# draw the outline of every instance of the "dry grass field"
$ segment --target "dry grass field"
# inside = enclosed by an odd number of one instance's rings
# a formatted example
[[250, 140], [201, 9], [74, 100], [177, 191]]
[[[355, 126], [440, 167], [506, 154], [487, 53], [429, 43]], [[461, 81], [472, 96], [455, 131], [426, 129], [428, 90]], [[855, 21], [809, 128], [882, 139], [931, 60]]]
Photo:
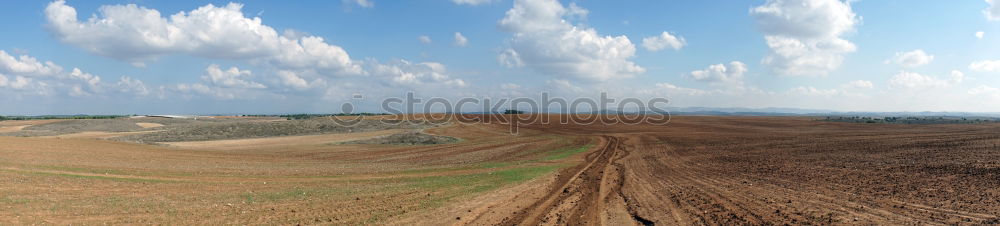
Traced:
[[[377, 126], [362, 130], [327, 129], [322, 122], [294, 122], [225, 118], [191, 122], [118, 120], [114, 129], [101, 122], [0, 122], [0, 150], [0, 224], [274, 224], [515, 225], [581, 225], [888, 224], [1000, 224], [1000, 124], [916, 125], [827, 122], [801, 117], [723, 117], [691, 116], [674, 118], [669, 125], [584, 125], [524, 124], [516, 135], [509, 134], [507, 124], [455, 123], [440, 126], [388, 127]], [[271, 135], [250, 136], [228, 130], [221, 139], [194, 139], [199, 132], [238, 127]], [[426, 136], [449, 137], [449, 142], [421, 144]], [[311, 132], [269, 132], [301, 125]], [[156, 123], [163, 126], [142, 126], [135, 123]], [[415, 139], [398, 134], [417, 134]]]
[[133, 132], [98, 132], [106, 136], [20, 137], [0, 137], [0, 209], [0, 224], [138, 224], [155, 223], [186, 224], [350, 224], [387, 223], [413, 213], [425, 212], [525, 182], [573, 164], [570, 155], [585, 151], [592, 138], [554, 135], [537, 132], [509, 135], [502, 126], [454, 124], [426, 129], [426, 133], [459, 138], [462, 142], [436, 145], [338, 144], [343, 141], [378, 138], [401, 131], [394, 129], [365, 132], [247, 139], [139, 144], [104, 140], [114, 134], [125, 135]]

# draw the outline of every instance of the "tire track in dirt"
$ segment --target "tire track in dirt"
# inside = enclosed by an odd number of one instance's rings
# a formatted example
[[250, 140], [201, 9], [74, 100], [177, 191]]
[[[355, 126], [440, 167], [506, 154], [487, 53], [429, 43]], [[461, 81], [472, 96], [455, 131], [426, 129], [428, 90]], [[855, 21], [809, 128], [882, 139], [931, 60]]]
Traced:
[[600, 149], [589, 154], [583, 164], [564, 170], [541, 197], [528, 206], [513, 213], [499, 225], [717, 225], [748, 224], [752, 225], [783, 224], [942, 224], [948, 219], [964, 219], [968, 222], [990, 222], [994, 215], [939, 208], [911, 202], [869, 197], [815, 184], [787, 181], [780, 178], [754, 178], [730, 169], [720, 169], [706, 163], [702, 157], [681, 155], [669, 142], [664, 143], [652, 142], [663, 137], [663, 134], [610, 134], [601, 136]]
[[622, 216], [630, 213], [625, 208], [624, 201], [620, 193], [622, 184], [622, 165], [614, 163], [628, 154], [622, 144], [622, 138], [610, 135], [602, 135], [602, 149], [589, 155], [586, 163], [564, 171], [569, 173], [560, 174], [550, 188], [546, 195], [501, 223], [501, 225], [580, 225], [613, 224], [636, 221], [643, 222], [643, 218], [636, 216]]

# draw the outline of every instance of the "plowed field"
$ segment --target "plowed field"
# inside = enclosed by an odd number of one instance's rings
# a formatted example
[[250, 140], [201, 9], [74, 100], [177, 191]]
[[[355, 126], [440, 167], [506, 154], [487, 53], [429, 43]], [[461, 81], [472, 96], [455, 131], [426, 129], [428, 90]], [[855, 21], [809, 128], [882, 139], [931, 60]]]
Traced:
[[388, 129], [374, 132], [201, 142], [209, 146], [154, 145], [117, 142], [93, 137], [34, 138], [0, 137], [0, 224], [147, 224], [336, 224], [455, 225], [707, 225], [825, 224], [1000, 224], [1000, 124], [917, 125], [826, 122], [804, 117], [723, 117], [689, 116], [673, 118], [668, 125], [525, 124], [513, 136], [503, 123], [456, 123], [424, 130], [428, 134], [460, 138], [457, 143], [420, 145], [346, 144], [337, 141], [394, 133]]

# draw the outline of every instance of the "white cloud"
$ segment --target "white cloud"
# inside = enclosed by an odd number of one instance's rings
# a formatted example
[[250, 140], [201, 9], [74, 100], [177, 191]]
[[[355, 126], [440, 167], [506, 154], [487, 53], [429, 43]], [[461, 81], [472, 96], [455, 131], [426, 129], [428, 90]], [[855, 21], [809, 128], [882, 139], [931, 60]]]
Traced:
[[844, 88], [863, 89], [871, 89], [875, 87], [871, 81], [861, 80], [855, 80], [843, 85]]
[[457, 87], [463, 87], [467, 85], [462, 79], [453, 79], [448, 76], [446, 67], [442, 64], [435, 62], [428, 62], [414, 63], [404, 60], [397, 60], [386, 64], [375, 62], [371, 63], [372, 67], [371, 72], [373, 76], [387, 79], [397, 84], [412, 85], [416, 85], [432, 83], [440, 83]]
[[503, 66], [511, 68], [516, 67], [520, 67], [524, 66], [524, 62], [521, 59], [520, 55], [515, 51], [511, 49], [506, 49], [501, 51], [501, 52], [497, 57], [498, 62]]
[[989, 72], [1000, 72], [1000, 60], [985, 60], [981, 61], [978, 61], [974, 62], [969, 65], [969, 69], [974, 70], [972, 71]]
[[0, 74], [0, 87], [4, 87], [8, 85], [8, 78], [2, 74]]
[[310, 36], [287, 42], [282, 42], [283, 47], [280, 54], [267, 59], [271, 64], [283, 69], [311, 70], [323, 74], [341, 75], [358, 75], [364, 73], [361, 65], [351, 60], [347, 52], [338, 46], [326, 44], [321, 37]]
[[374, 7], [374, 2], [371, 0], [343, 0], [344, 3], [353, 4], [355, 4], [364, 8], [370, 8]]
[[214, 91], [209, 87], [203, 84], [199, 84], [177, 84], [175, 89], [183, 93], [195, 93], [205, 95], [214, 95], [223, 99], [232, 99], [236, 97], [235, 95], [228, 94]]
[[241, 70], [236, 67], [232, 67], [226, 70], [222, 70], [218, 65], [213, 64], [206, 68], [206, 74], [202, 76], [202, 79], [209, 82], [214, 85], [222, 87], [237, 88], [243, 88], [262, 89], [267, 87], [265, 85], [255, 82], [246, 80], [244, 79], [251, 76], [252, 72], [248, 70]]
[[983, 39], [985, 35], [986, 34], [982, 31], [979, 31], [975, 33], [975, 37], [978, 39]]
[[102, 83], [102, 79], [98, 76], [85, 72], [78, 68], [74, 68], [68, 72], [64, 71], [62, 66], [50, 61], [41, 61], [28, 55], [13, 56], [0, 49], [0, 73], [14, 77], [12, 81], [8, 77], [5, 85], [19, 91], [23, 94], [29, 94], [48, 95], [56, 93], [64, 93], [73, 96], [90, 96], [94, 94], [102, 93], [108, 84]]
[[742, 85], [743, 75], [748, 70], [745, 63], [737, 61], [730, 62], [728, 67], [723, 64], [717, 64], [708, 66], [706, 69], [693, 71], [689, 74], [689, 77], [695, 80], [703, 82], [715, 83], [717, 84], [722, 83]]
[[454, 35], [454, 45], [462, 47], [466, 46], [468, 43], [468, 39], [459, 32], [455, 32]]
[[75, 68], [68, 74], [70, 78], [86, 82], [88, 84], [91, 86], [98, 86], [101, 80], [100, 77], [92, 75], [93, 74], [85, 73], [77, 68]]
[[890, 86], [894, 88], [913, 89], [940, 88], [946, 87], [950, 84], [948, 81], [939, 79], [931, 76], [923, 75], [916, 73], [902, 71], [892, 77], [889, 81]]
[[670, 83], [658, 83], [654, 85], [660, 89], [665, 89], [668, 94], [674, 94], [694, 96], [710, 94], [706, 91], [692, 88], [680, 87]]
[[668, 48], [675, 50], [681, 49], [687, 43], [683, 37], [678, 37], [668, 32], [664, 31], [659, 36], [647, 37], [642, 39], [642, 44], [645, 49], [649, 51], [659, 51]]
[[917, 49], [912, 51], [906, 52], [899, 52], [895, 53], [895, 56], [885, 61], [885, 63], [893, 63], [898, 64], [905, 67], [914, 67], [924, 65], [930, 63], [934, 59], [933, 55], [928, 54], [921, 49]]
[[578, 94], [584, 91], [584, 89], [580, 87], [573, 84], [569, 81], [564, 79], [553, 79], [546, 82], [548, 86], [552, 88], [552, 90], [563, 92], [565, 93]]
[[1000, 2], [997, 1], [999, 0], [985, 0], [989, 7], [983, 11], [988, 20], [995, 21], [1000, 21]]
[[21, 76], [15, 76], [15, 77], [14, 81], [9, 83], [9, 86], [14, 89], [25, 89], [30, 85], [32, 84], [32, 79]]
[[425, 35], [420, 35], [422, 36], [418, 36], [418, 39], [421, 43], [425, 44], [429, 44], [433, 42], [432, 41], [430, 37]]
[[498, 58], [504, 66], [526, 66], [542, 73], [598, 81], [620, 78], [627, 78], [646, 71], [629, 60], [635, 56], [635, 45], [625, 36], [600, 36], [595, 29], [571, 24], [568, 20], [586, 16], [587, 11], [572, 3], [568, 9], [555, 0], [516, 0], [513, 6], [499, 22], [499, 26], [505, 31], [513, 33], [513, 37], [509, 41], [510, 47], [502, 51]]
[[453, 3], [461, 5], [479, 5], [493, 2], [496, 0], [451, 0]]
[[83, 88], [79, 85], [78, 84], [72, 86], [70, 92], [67, 94], [74, 97], [78, 97], [89, 96], [93, 95], [93, 94], [83, 90]]
[[[448, 76], [444, 65], [434, 62], [413, 63], [403, 60], [380, 65], [375, 59], [354, 61], [342, 47], [331, 44], [323, 38], [294, 30], [286, 30], [280, 33], [262, 23], [261, 18], [243, 15], [241, 4], [232, 3], [219, 7], [210, 4], [190, 11], [184, 11], [169, 15], [161, 15], [159, 11], [134, 5], [120, 5], [102, 6], [88, 19], [77, 19], [76, 9], [61, 1], [49, 3], [45, 13], [51, 34], [63, 42], [96, 54], [140, 65], [165, 55], [184, 55], [249, 63], [262, 74], [234, 67], [227, 69], [214, 65], [206, 69], [202, 82], [194, 84], [177, 84], [161, 86], [158, 96], [162, 98], [168, 91], [188, 97], [195, 95], [211, 96], [220, 99], [252, 99], [269, 96], [283, 98], [287, 95], [297, 95], [289, 91], [306, 92], [348, 88], [368, 91], [377, 89], [379, 85], [422, 84], [434, 87], [438, 84], [451, 87], [469, 86], [464, 80]], [[118, 83], [91, 87], [81, 84], [84, 92], [95, 93], [103, 87], [113, 90], [130, 90], [141, 93], [151, 92], [148, 88], [127, 88], [142, 82], [129, 78]], [[59, 72], [62, 68], [52, 67], [58, 77], [77, 82], [93, 80], [98, 77], [81, 72], [77, 74]], [[21, 63], [28, 62], [32, 67], [47, 66], [32, 59], [7, 57]], [[72, 91], [74, 83], [54, 83], [56, 87]], [[344, 80], [328, 84], [327, 77], [336, 77]], [[351, 4], [366, 5], [372, 1], [352, 1]], [[4, 72], [4, 65], [0, 63], [0, 72]], [[10, 68], [27, 68], [19, 66]]]
[[180, 12], [168, 17], [162, 16], [159, 11], [133, 5], [106, 5], [99, 8], [98, 13], [84, 21], [78, 20], [76, 9], [59, 0], [49, 4], [45, 11], [50, 31], [61, 41], [84, 49], [93, 53], [129, 62], [141, 67], [145, 62], [167, 54], [182, 54], [219, 59], [246, 59], [273, 63], [269, 66], [281, 68], [313, 68], [334, 74], [362, 74], [361, 67], [351, 60], [348, 54], [341, 47], [327, 44], [322, 38], [313, 36], [299, 37], [281, 36], [272, 28], [262, 24], [260, 17], [248, 18], [241, 11], [243, 5], [234, 3], [219, 7], [210, 4], [188, 12]]
[[149, 91], [146, 86], [142, 81], [126, 76], [121, 76], [119, 81], [116, 85], [119, 89], [120, 92], [127, 93], [134, 93], [138, 95], [144, 96], [149, 94]]
[[837, 89], [820, 89], [810, 86], [800, 86], [790, 90], [789, 93], [794, 94], [804, 95], [811, 96], [816, 96], [829, 97], [843, 94], [847, 94]]
[[39, 61], [35, 58], [27, 55], [22, 55], [18, 57], [15, 57], [0, 49], [0, 72], [12, 74], [23, 75], [48, 76], [54, 75], [61, 72], [62, 68], [50, 61], [44, 62], [45, 63]]
[[775, 72], [785, 75], [825, 75], [841, 65], [845, 54], [855, 51], [857, 46], [841, 37], [854, 30], [855, 25], [860, 24], [860, 20], [851, 8], [850, 1], [832, 0], [768, 0], [765, 4], [751, 9], [750, 14], [755, 17], [759, 28], [765, 36], [770, 52], [761, 62], [771, 67]]
[[985, 85], [981, 85], [977, 87], [969, 90], [968, 93], [972, 95], [984, 95], [989, 96], [1000, 99], [1000, 88], [997, 88]]
[[309, 88], [309, 83], [304, 79], [300, 77], [293, 72], [289, 71], [278, 71], [278, 75], [284, 85], [291, 87], [295, 89], [302, 90]]
[[953, 83], [961, 83], [965, 80], [965, 76], [963, 72], [956, 70], [954, 70], [950, 72], [950, 81]]

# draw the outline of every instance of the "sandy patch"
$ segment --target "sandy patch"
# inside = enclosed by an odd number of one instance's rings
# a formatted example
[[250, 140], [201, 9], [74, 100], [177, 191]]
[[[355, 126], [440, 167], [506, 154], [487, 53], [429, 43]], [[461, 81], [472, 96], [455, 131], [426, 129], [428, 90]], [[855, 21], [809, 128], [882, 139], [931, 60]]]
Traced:
[[27, 127], [31, 125], [23, 125], [21, 126], [4, 126], [0, 127], [0, 133], [14, 132], [22, 130], [22, 129]]
[[317, 135], [295, 136], [260, 138], [224, 140], [202, 141], [178, 142], [163, 142], [160, 144], [166, 144], [171, 146], [183, 148], [198, 149], [234, 150], [245, 149], [271, 148], [275, 147], [305, 145], [318, 145], [355, 140], [368, 139], [380, 136], [384, 136], [404, 132], [400, 129], [393, 129], [391, 130], [384, 130], [369, 132], [352, 133], [330, 134]]
[[136, 125], [141, 127], [144, 128], [153, 128], [165, 126], [163, 124], [155, 123], [135, 123]]

